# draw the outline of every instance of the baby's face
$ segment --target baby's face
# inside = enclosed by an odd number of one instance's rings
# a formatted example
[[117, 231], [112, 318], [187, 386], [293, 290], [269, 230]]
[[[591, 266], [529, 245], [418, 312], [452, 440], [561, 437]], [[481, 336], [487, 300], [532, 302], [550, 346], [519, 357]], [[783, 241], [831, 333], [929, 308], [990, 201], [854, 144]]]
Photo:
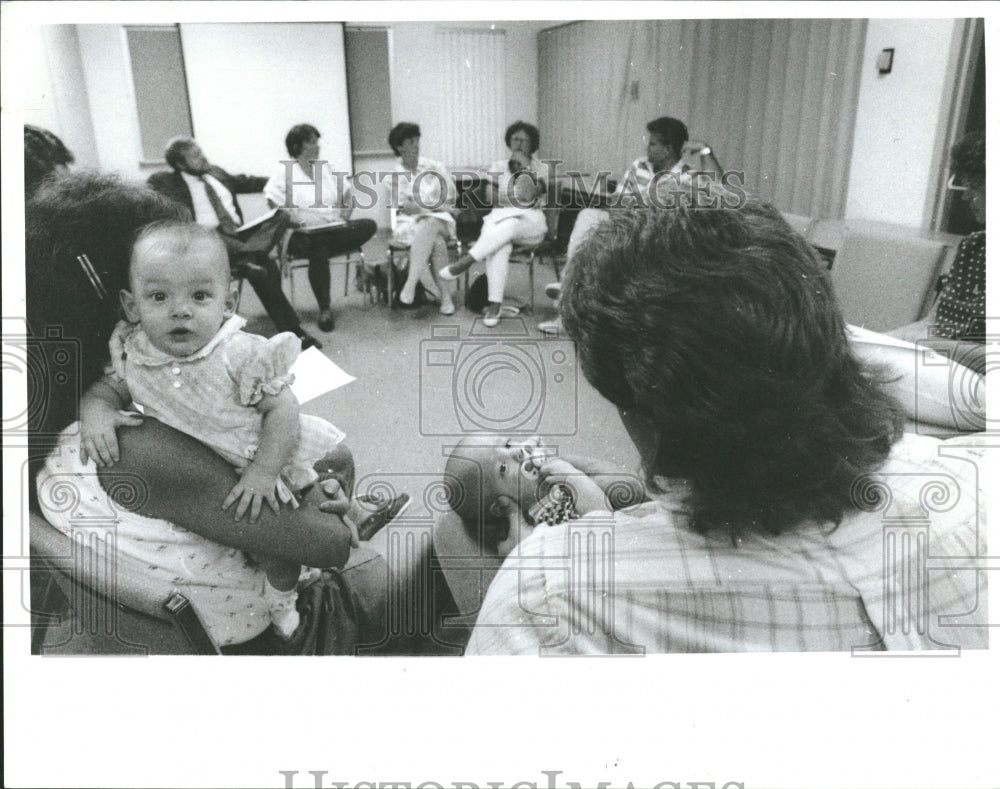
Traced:
[[462, 454], [467, 457], [474, 457], [478, 462], [487, 500], [491, 502], [504, 498], [519, 503], [524, 511], [531, 507], [538, 499], [539, 470], [546, 456], [546, 451], [538, 437], [522, 438], [509, 438], [501, 436], [479, 436], [464, 440]]
[[196, 240], [181, 255], [170, 249], [169, 245], [156, 242], [154, 237], [136, 247], [133, 253], [130, 291], [122, 291], [122, 303], [129, 321], [140, 323], [154, 347], [172, 356], [187, 357], [201, 349], [212, 339], [223, 323], [235, 310], [235, 295], [230, 285], [229, 267], [225, 249], [219, 245]]

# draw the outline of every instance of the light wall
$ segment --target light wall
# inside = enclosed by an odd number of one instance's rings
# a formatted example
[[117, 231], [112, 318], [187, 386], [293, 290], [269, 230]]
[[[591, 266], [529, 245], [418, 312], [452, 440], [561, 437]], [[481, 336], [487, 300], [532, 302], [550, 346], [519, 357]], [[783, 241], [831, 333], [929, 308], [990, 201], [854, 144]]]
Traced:
[[[396, 23], [389, 25], [391, 44], [392, 114], [393, 122], [412, 121], [419, 123], [424, 131], [422, 145], [429, 157], [434, 159], [433, 140], [437, 122], [435, 111], [441, 104], [439, 75], [435, 73], [436, 66], [434, 32], [436, 27], [489, 28], [495, 26], [506, 31], [506, 116], [510, 122], [520, 119], [538, 124], [537, 57], [537, 32], [549, 23], [538, 22], [509, 22], [452, 22]], [[504, 129], [497, 129], [496, 159], [507, 154], [503, 139]], [[476, 108], [470, 107], [469, 112], [474, 113]]]
[[194, 133], [210, 160], [233, 173], [270, 174], [281, 167], [280, 160], [289, 158], [283, 141], [291, 126], [306, 121], [321, 130], [321, 156], [335, 167], [345, 167], [351, 155], [342, 25], [338, 23], [292, 24], [239, 24], [181, 24], [181, 33]]
[[[929, 193], [939, 182], [937, 170], [942, 164], [941, 150], [948, 142], [940, 137], [940, 119], [949, 109], [949, 86], [955, 80], [950, 56], [954, 37], [960, 35], [963, 19], [872, 19], [868, 24], [845, 212], [845, 218], [876, 220], [914, 227], [926, 227], [930, 219], [925, 214]], [[875, 65], [882, 48], [895, 48], [891, 74], [879, 75]]]
[[22, 90], [21, 100], [14, 103], [24, 108], [24, 122], [45, 128], [57, 134], [74, 154], [76, 166], [83, 168], [97, 168], [99, 163], [92, 124], [90, 108], [84, 77], [76, 26], [70, 25], [25, 27], [24, 38], [20, 43], [25, 59], [18, 61], [24, 66], [23, 79], [7, 81], [4, 86]]
[[[194, 132], [211, 161], [234, 173], [270, 174], [286, 156], [284, 136], [295, 122], [311, 122], [322, 131], [323, 155], [334, 162], [350, 162], [350, 152], [342, 26], [335, 24], [186, 24], [181, 26]], [[80, 126], [76, 134], [67, 134], [65, 139], [81, 164], [119, 173], [128, 179], [145, 180], [149, 174], [166, 166], [161, 162], [143, 162], [125, 30], [122, 25], [76, 25], [42, 29], [44, 37], [59, 44], [46, 51], [46, 71], [70, 100], [63, 100], [48, 127], [60, 133]], [[88, 151], [83, 126], [92, 129]]]
[[[553, 23], [547, 22], [440, 22], [372, 23], [351, 23], [352, 26], [371, 26], [387, 28], [390, 32], [390, 54], [392, 122], [413, 121], [421, 125], [422, 133], [421, 153], [429, 158], [439, 158], [434, 149], [437, 110], [441, 105], [439, 75], [435, 73], [436, 66], [434, 31], [436, 27], [488, 28], [493, 24], [506, 31], [506, 116], [510, 122], [520, 119], [538, 124], [537, 55], [537, 32]], [[395, 157], [389, 152], [387, 142], [385, 155], [371, 155], [355, 158], [354, 170], [384, 171], [395, 166]], [[372, 209], [357, 211], [356, 216], [373, 218], [380, 226], [388, 225], [388, 211], [383, 205]], [[497, 144], [495, 160], [507, 154], [503, 140], [504, 128], [496, 131]], [[453, 166], [468, 163], [446, 163]]]

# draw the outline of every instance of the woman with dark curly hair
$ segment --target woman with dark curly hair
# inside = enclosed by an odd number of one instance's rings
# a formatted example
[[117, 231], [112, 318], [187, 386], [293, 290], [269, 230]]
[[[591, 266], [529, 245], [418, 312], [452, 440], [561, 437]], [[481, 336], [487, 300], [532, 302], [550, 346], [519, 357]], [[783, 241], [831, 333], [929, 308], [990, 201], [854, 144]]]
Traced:
[[[809, 245], [769, 206], [751, 201], [741, 208], [615, 212], [583, 241], [564, 285], [561, 309], [567, 331], [577, 344], [581, 367], [588, 381], [616, 407], [642, 462], [652, 500], [622, 511], [588, 505], [583, 517], [566, 525], [533, 529], [518, 548], [528, 562], [507, 560], [490, 587], [470, 644], [470, 652], [769, 651], [937, 648], [945, 644], [986, 646], [986, 627], [937, 628], [939, 615], [975, 613], [981, 593], [974, 570], [912, 576], [905, 572], [917, 558], [887, 529], [908, 517], [921, 524], [922, 549], [966, 569], [976, 553], [978, 492], [975, 464], [942, 455], [940, 440], [902, 432], [903, 416], [879, 373], [855, 357], [827, 275]], [[548, 479], [574, 486], [574, 471], [564, 466]], [[926, 485], [934, 480], [947, 502], [928, 503]], [[925, 616], [919, 626], [901, 628], [898, 616]], [[578, 563], [596, 562], [590, 575]], [[587, 502], [593, 489], [579, 485]]]
[[493, 327], [499, 323], [511, 253], [515, 244], [530, 245], [538, 244], [544, 239], [547, 227], [545, 215], [538, 205], [538, 198], [544, 192], [543, 165], [535, 156], [540, 143], [540, 135], [536, 126], [517, 120], [506, 129], [505, 142], [510, 150], [510, 156], [491, 165], [487, 170], [488, 198], [494, 207], [485, 218], [479, 238], [459, 261], [440, 270], [438, 275], [447, 280], [454, 280], [477, 262], [484, 263], [488, 286], [488, 301], [483, 320], [484, 326]]

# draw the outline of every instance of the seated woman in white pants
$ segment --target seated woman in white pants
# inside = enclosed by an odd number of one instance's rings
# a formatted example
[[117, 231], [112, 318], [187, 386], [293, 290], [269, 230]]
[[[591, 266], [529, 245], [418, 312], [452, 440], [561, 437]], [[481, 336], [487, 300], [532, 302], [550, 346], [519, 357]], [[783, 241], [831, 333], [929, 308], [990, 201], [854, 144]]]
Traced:
[[491, 165], [488, 171], [495, 208], [486, 216], [480, 236], [463, 258], [438, 272], [443, 279], [455, 279], [477, 262], [484, 263], [488, 284], [488, 302], [483, 324], [490, 327], [498, 325], [505, 288], [510, 255], [515, 245], [532, 246], [544, 240], [547, 229], [545, 215], [538, 205], [538, 197], [545, 189], [539, 178], [542, 172], [542, 163], [533, 155], [539, 144], [538, 128], [519, 120], [507, 129], [505, 140], [512, 153], [508, 160], [501, 160]]

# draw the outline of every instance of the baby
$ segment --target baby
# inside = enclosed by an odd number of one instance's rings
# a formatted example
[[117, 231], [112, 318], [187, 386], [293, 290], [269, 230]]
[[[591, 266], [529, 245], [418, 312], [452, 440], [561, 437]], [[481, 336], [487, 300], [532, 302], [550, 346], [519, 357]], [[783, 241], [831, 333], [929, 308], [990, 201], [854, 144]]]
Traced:
[[464, 437], [452, 451], [446, 463], [445, 480], [448, 504], [461, 518], [471, 537], [490, 551], [506, 557], [527, 534], [539, 525], [555, 525], [593, 511], [609, 509], [601, 487], [566, 461], [553, 456], [537, 437], [520, 440], [494, 435]]
[[[300, 414], [295, 396], [288, 387], [294, 378], [288, 371], [300, 351], [300, 340], [289, 332], [267, 339], [241, 331], [246, 322], [235, 314], [237, 293], [231, 285], [227, 249], [217, 234], [194, 223], [162, 222], [143, 228], [133, 246], [130, 263], [130, 288], [120, 294], [126, 321], [119, 322], [110, 341], [111, 361], [105, 375], [81, 399], [81, 460], [109, 466], [119, 459], [116, 431], [119, 426], [139, 424], [139, 414], [121, 411], [132, 403], [142, 405], [144, 413], [194, 437], [234, 464], [241, 478], [221, 504], [224, 510], [236, 503], [235, 516], [239, 521], [249, 509], [250, 521], [256, 521], [264, 501], [277, 513], [280, 500], [298, 506], [289, 489], [300, 490], [318, 479], [312, 466], [344, 438], [344, 434], [324, 419]], [[295, 588], [302, 568], [294, 563], [260, 555], [256, 559], [267, 574], [264, 592], [275, 630], [287, 640], [299, 625]]]

